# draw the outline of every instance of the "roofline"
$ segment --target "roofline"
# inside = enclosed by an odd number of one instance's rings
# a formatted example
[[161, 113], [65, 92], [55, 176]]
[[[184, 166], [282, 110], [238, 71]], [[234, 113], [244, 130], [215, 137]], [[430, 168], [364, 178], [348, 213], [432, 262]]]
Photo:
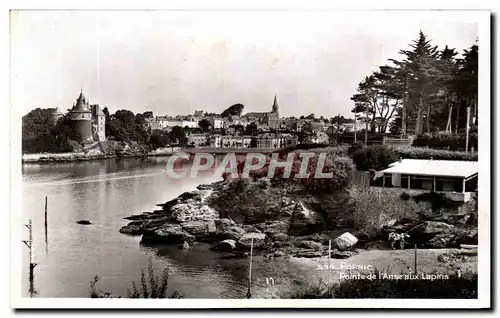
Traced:
[[473, 173], [469, 175], [463, 176], [465, 175], [438, 175], [434, 174], [416, 173], [408, 173], [394, 172], [390, 172], [380, 171], [381, 173], [386, 174], [403, 174], [417, 176], [427, 176], [442, 177], [461, 178], [465, 179], [478, 174], [477, 172]]

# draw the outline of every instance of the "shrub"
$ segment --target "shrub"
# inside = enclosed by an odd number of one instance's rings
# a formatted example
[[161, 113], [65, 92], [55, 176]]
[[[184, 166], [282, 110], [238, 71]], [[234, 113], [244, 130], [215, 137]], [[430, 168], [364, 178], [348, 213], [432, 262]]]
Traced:
[[280, 153], [280, 157], [297, 150], [305, 150], [322, 148], [329, 147], [329, 145], [325, 144], [302, 143], [298, 144], [285, 147], [274, 152]]
[[[416, 139], [414, 139], [412, 146], [417, 147], [427, 147], [435, 149], [460, 150], [464, 150], [466, 142], [466, 134], [436, 133], [430, 134], [424, 134], [418, 135]], [[469, 133], [469, 148], [478, 149], [478, 138], [477, 133]]]
[[[349, 181], [350, 173], [354, 168], [351, 158], [337, 155], [336, 153], [342, 153], [345, 149], [336, 147], [330, 151], [324, 152], [321, 150], [315, 150], [309, 151], [314, 154], [310, 159], [305, 173], [310, 177], [304, 178], [298, 177], [303, 160], [299, 155], [299, 152], [292, 152], [288, 155], [294, 155], [290, 176], [286, 178], [284, 174], [285, 168], [276, 168], [273, 176], [270, 181], [274, 184], [288, 184], [293, 183], [301, 186], [311, 192], [320, 193], [331, 192], [335, 190], [342, 189], [348, 185]], [[263, 168], [256, 170], [250, 171], [249, 176], [253, 181], [268, 177], [271, 157], [267, 155], [266, 162]], [[323, 163], [323, 173], [332, 173], [332, 178], [315, 178], [316, 171], [319, 161], [319, 157], [321, 153], [325, 153], [325, 159]], [[237, 162], [237, 169], [240, 180], [244, 167], [244, 161]], [[228, 180], [232, 175], [226, 172], [223, 176], [224, 180]], [[254, 159], [254, 164], [257, 163], [257, 159]], [[285, 160], [283, 157], [279, 160]]]
[[416, 298], [439, 299], [474, 299], [478, 297], [478, 277], [477, 273], [468, 272], [464, 273], [460, 276], [456, 274], [448, 275], [448, 279], [440, 279], [438, 284], [436, 280], [424, 279], [385, 279], [381, 278], [379, 270], [374, 270], [375, 279], [361, 279], [343, 280], [339, 283], [329, 286], [321, 282], [317, 285], [304, 286], [289, 298], [302, 299], [360, 298]]
[[478, 160], [478, 152], [471, 153], [471, 152], [466, 153], [462, 151], [440, 150], [436, 149], [432, 149], [413, 147], [401, 147], [395, 149], [399, 157], [406, 159], [430, 159], [432, 158], [436, 160], [451, 160], [474, 161]]
[[360, 142], [356, 142], [356, 143], [351, 144], [348, 149], [348, 155], [351, 156], [358, 151], [364, 148], [364, 144]]
[[352, 158], [356, 166], [356, 169], [360, 171], [367, 171], [372, 170], [379, 171], [385, 169], [392, 163], [398, 160], [399, 157], [397, 152], [392, 148], [388, 146], [383, 146], [377, 145], [363, 148], [354, 153]]
[[362, 231], [367, 234], [370, 238], [374, 238], [378, 236], [382, 227], [387, 224], [390, 220], [413, 219], [417, 219], [419, 214], [423, 209], [418, 203], [412, 200], [405, 200], [401, 198], [401, 190], [397, 189], [379, 188], [374, 187], [362, 188], [352, 186], [348, 191], [353, 210], [348, 217], [350, 224], [358, 230]]

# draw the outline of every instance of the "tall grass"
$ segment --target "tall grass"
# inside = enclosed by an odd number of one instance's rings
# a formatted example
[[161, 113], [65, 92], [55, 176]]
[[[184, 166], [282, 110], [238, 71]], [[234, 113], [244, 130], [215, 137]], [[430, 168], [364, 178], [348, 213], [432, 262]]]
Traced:
[[[127, 298], [184, 298], [179, 292], [175, 291], [170, 295], [167, 294], [169, 273], [167, 267], [163, 270], [161, 275], [155, 275], [151, 258], [150, 257], [148, 267], [148, 275], [147, 279], [144, 270], [141, 270], [141, 274], [140, 289], [133, 280], [131, 288], [127, 289]], [[103, 298], [103, 295], [109, 295], [109, 294], [96, 290], [96, 285], [100, 278], [99, 276], [95, 276], [93, 280], [90, 283], [90, 298]]]
[[398, 189], [379, 188], [375, 187], [363, 188], [355, 186], [351, 186], [348, 190], [350, 201], [353, 206], [353, 210], [349, 215], [348, 219], [352, 226], [368, 235], [368, 237], [373, 238], [379, 234], [382, 227], [392, 220], [411, 219], [418, 219], [420, 213], [425, 211], [425, 207], [413, 200], [405, 200], [401, 198], [402, 191]]

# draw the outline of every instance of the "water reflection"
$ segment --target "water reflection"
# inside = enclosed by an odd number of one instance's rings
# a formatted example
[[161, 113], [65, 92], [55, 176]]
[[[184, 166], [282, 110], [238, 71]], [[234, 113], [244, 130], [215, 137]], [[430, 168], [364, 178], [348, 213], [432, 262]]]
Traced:
[[[96, 275], [103, 277], [97, 287], [105, 291], [125, 296], [132, 281], [139, 282], [141, 269], [147, 269], [149, 256], [153, 258], [158, 275], [165, 266], [169, 266], [171, 273], [169, 285], [172, 290], [177, 290], [187, 297], [204, 298], [230, 297], [235, 298], [245, 297], [246, 289], [246, 272], [249, 260], [221, 260], [219, 254], [208, 252], [205, 244], [194, 245], [189, 251], [180, 250], [177, 246], [147, 247], [139, 245], [140, 238], [119, 234], [119, 228], [128, 222], [122, 219], [129, 215], [156, 209], [156, 204], [163, 203], [186, 191], [193, 190], [198, 184], [212, 182], [218, 179], [211, 173], [200, 174], [197, 178], [175, 180], [167, 178], [164, 171], [167, 158], [112, 160], [78, 163], [68, 163], [44, 165], [28, 164], [23, 166], [23, 220], [33, 219], [34, 258], [38, 265], [35, 271], [35, 284], [39, 292], [38, 297], [88, 297], [90, 280]], [[48, 195], [48, 255], [45, 252], [44, 208], [44, 197]], [[23, 296], [28, 296], [27, 265], [23, 277]], [[256, 296], [259, 289], [259, 279], [267, 270], [255, 264], [256, 272], [262, 271], [262, 275], [256, 276]], [[92, 225], [77, 225], [77, 220], [89, 220]], [[27, 264], [27, 250], [23, 249], [24, 258]]]

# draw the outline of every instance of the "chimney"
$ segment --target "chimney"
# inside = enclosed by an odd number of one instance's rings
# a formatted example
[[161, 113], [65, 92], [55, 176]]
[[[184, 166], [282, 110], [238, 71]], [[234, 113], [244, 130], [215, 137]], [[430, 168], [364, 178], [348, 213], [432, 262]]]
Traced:
[[430, 158], [431, 162], [433, 159], [432, 155]]
[[399, 159], [399, 163], [400, 163], [404, 160], [403, 159], [401, 156]]

